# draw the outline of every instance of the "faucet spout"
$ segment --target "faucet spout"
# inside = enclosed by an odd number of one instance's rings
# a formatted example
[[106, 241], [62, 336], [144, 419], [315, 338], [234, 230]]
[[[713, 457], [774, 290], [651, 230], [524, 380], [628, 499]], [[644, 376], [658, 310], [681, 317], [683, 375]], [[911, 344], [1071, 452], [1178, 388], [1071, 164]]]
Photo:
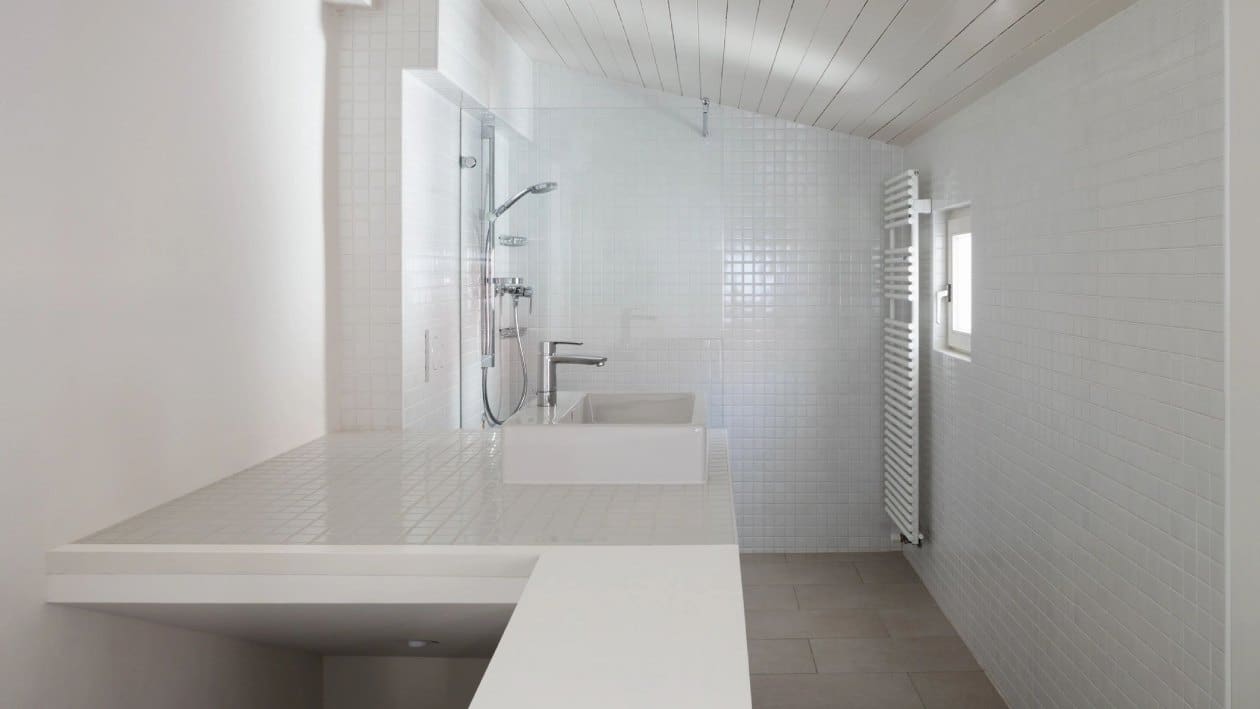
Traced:
[[602, 356], [557, 354], [551, 356], [550, 360], [552, 364], [570, 364], [589, 365], [599, 367], [603, 367], [607, 361], [607, 357]]
[[555, 351], [559, 345], [571, 345], [580, 346], [582, 342], [548, 341], [540, 342], [539, 367], [541, 384], [538, 393], [538, 407], [555, 407], [557, 400], [556, 366], [562, 364], [569, 364], [602, 367], [607, 363], [607, 357], [601, 356], [574, 354], [559, 354]]

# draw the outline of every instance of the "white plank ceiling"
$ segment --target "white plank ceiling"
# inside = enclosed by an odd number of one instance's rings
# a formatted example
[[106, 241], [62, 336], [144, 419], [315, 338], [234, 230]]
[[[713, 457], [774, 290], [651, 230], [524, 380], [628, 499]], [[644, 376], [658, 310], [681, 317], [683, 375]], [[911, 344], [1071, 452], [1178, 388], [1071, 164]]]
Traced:
[[649, 88], [781, 117], [788, 120], [898, 144], [908, 143], [933, 125], [1132, 2], [1128, 0], [483, 0], [508, 31], [535, 60]]

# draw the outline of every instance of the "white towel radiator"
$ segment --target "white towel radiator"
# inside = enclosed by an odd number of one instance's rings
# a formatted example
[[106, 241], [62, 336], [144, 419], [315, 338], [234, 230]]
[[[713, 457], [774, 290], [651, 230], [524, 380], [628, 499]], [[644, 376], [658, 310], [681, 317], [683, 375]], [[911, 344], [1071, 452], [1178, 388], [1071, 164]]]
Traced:
[[919, 526], [920, 478], [919, 410], [920, 365], [919, 356], [919, 215], [931, 212], [931, 201], [919, 198], [919, 173], [910, 169], [884, 182], [883, 221], [886, 233], [882, 261], [883, 329], [883, 444], [884, 506], [896, 527], [893, 538], [918, 545], [924, 539]]

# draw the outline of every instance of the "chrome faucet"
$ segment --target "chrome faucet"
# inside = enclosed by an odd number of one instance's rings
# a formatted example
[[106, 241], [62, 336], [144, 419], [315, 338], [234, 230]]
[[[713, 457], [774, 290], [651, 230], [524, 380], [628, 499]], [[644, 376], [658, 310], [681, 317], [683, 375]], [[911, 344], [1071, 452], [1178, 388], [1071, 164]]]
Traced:
[[583, 342], [563, 341], [542, 341], [540, 344], [539, 367], [541, 383], [538, 393], [538, 407], [554, 407], [557, 402], [556, 365], [563, 364], [591, 365], [602, 368], [607, 362], [607, 357], [599, 356], [564, 354], [556, 354], [556, 348], [561, 345], [581, 346]]

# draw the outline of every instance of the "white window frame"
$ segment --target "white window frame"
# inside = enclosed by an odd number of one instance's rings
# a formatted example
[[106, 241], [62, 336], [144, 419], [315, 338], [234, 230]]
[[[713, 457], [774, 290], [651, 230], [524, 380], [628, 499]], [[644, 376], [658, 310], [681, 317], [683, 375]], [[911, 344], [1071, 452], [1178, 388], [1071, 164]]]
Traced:
[[945, 349], [970, 356], [972, 350], [971, 346], [972, 332], [955, 329], [955, 323], [959, 320], [956, 308], [961, 304], [955, 302], [954, 293], [957, 281], [955, 270], [955, 257], [958, 251], [955, 242], [958, 237], [965, 237], [968, 241], [970, 256], [970, 282], [967, 286], [971, 294], [971, 311], [967, 319], [973, 324], [975, 294], [974, 287], [974, 243], [970, 205], [960, 205], [944, 212], [944, 252], [945, 280], [944, 287], [937, 292], [936, 319], [943, 327]]

